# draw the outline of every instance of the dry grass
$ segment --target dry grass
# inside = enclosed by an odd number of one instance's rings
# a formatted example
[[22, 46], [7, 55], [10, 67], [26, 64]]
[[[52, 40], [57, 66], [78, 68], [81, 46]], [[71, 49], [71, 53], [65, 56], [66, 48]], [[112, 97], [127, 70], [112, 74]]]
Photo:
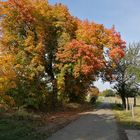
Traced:
[[[110, 102], [112, 106], [114, 112], [117, 120], [124, 128], [131, 129], [140, 129], [140, 98], [137, 98], [137, 105], [138, 106], [134, 107], [134, 119], [132, 116], [132, 110], [124, 110], [121, 108], [119, 104], [121, 103], [121, 99], [119, 98], [115, 98], [111, 97], [110, 100]], [[129, 100], [130, 104], [133, 104], [133, 100], [131, 97]]]

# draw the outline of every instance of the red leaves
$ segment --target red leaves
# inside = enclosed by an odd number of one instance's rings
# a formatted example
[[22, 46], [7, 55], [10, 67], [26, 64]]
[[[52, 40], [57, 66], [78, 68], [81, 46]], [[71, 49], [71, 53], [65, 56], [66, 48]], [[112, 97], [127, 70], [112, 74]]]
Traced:
[[120, 33], [116, 32], [114, 26], [112, 29], [106, 30], [107, 36], [108, 34], [108, 38], [107, 41], [108, 39], [107, 44], [110, 49], [116, 48], [114, 47], [119, 47], [121, 49], [125, 49], [126, 45], [126, 42], [121, 39], [121, 37]]
[[[113, 65], [115, 64], [113, 62], [118, 63], [121, 58], [124, 57], [125, 53], [124, 54], [125, 43], [121, 38], [120, 33], [116, 32], [114, 27], [111, 29], [107, 29], [102, 25], [91, 22], [93, 23], [91, 23], [86, 20], [87, 21], [82, 21], [78, 20], [77, 22], [78, 28], [76, 31], [76, 40], [73, 40], [69, 43], [64, 46], [60, 49], [59, 50], [57, 54], [57, 59], [59, 60], [60, 66], [61, 67], [67, 64], [67, 65], [72, 64], [73, 68], [73, 74], [76, 78], [77, 77], [81, 75], [89, 76], [90, 75], [94, 76], [104, 68], [104, 70], [107, 63], [108, 65], [108, 61], [110, 61], [109, 63]], [[104, 55], [104, 48], [106, 48], [110, 51], [107, 57], [112, 58], [107, 60]]]
[[34, 8], [33, 5], [32, 5], [30, 0], [9, 0], [8, 2], [8, 6], [12, 9], [16, 9], [14, 10], [18, 11], [17, 20], [21, 20], [21, 19], [27, 22], [32, 22], [34, 19], [33, 14], [33, 10], [35, 10], [35, 6]]
[[83, 41], [73, 40], [65, 46], [63, 51], [60, 49], [57, 54], [57, 59], [62, 63], [66, 64], [70, 63], [74, 66], [73, 67], [74, 76], [79, 76], [81, 74], [87, 75], [95, 72], [102, 68], [103, 66], [102, 62], [97, 58], [101, 58], [98, 56], [96, 56], [96, 54], [98, 50], [97, 48], [90, 45], [85, 44]]
[[119, 62], [120, 59], [124, 57], [125, 53], [124, 48], [125, 50], [126, 45], [125, 47], [126, 44], [125, 41], [122, 40], [120, 34], [117, 32], [116, 32], [114, 28], [112, 28], [109, 33], [110, 38], [109, 42], [111, 47], [109, 54], [110, 57], [115, 61]]
[[111, 58], [116, 59], [120, 59], [124, 57], [125, 53], [120, 47], [115, 47], [117, 48], [112, 49], [109, 54]]

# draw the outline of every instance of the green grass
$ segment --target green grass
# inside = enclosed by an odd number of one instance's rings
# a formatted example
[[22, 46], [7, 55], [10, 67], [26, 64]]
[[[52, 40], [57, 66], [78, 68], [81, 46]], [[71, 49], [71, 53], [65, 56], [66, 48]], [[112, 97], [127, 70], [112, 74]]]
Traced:
[[39, 131], [37, 131], [37, 129], [40, 125], [41, 124], [37, 121], [33, 120], [29, 120], [28, 117], [22, 116], [22, 118], [20, 114], [20, 117], [16, 115], [11, 115], [13, 116], [0, 116], [0, 140], [42, 140], [47, 138], [47, 135], [43, 134], [44, 133], [39, 133]]

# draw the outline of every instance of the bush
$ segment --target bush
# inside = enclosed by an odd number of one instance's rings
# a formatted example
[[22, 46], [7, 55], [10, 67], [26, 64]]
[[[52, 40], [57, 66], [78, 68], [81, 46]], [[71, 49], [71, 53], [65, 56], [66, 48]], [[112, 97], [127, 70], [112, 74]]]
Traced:
[[92, 103], [90, 104], [95, 104], [96, 103], [97, 97], [92, 97], [90, 101]]

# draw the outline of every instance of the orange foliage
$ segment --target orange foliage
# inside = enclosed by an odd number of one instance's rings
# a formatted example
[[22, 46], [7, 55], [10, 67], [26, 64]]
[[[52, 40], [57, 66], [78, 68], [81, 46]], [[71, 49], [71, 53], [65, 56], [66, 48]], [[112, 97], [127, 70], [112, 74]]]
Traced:
[[124, 57], [125, 53], [120, 47], [117, 47], [111, 50], [110, 51], [109, 53], [110, 57], [117, 60], [118, 59], [119, 60]]
[[73, 73], [75, 77], [79, 76], [81, 74], [85, 75], [92, 74], [98, 71], [102, 68], [103, 68], [103, 63], [99, 56], [98, 55], [98, 51], [97, 47], [94, 47], [90, 45], [85, 44], [83, 41], [73, 40], [69, 43], [65, 45], [64, 50], [59, 49], [58, 54], [57, 52], [57, 57], [58, 59], [61, 63], [66, 64], [71, 63], [73, 66]]
[[[72, 70], [75, 77], [81, 76], [79, 75], [81, 74], [87, 76], [91, 75], [93, 77], [94, 75], [94, 77], [100, 72], [107, 66], [108, 62], [114, 66], [114, 63], [118, 63], [121, 58], [124, 57], [125, 53], [124, 54], [125, 43], [121, 38], [120, 33], [116, 32], [114, 27], [111, 29], [106, 29], [103, 25], [97, 24], [93, 22], [88, 22], [88, 20], [84, 21], [78, 20], [77, 23], [78, 27], [76, 31], [76, 39], [72, 40], [68, 43], [62, 48], [59, 49], [57, 54], [57, 58], [61, 64], [59, 67], [59, 69], [65, 65], [71, 64]], [[106, 54], [109, 59], [107, 60], [104, 55], [104, 48], [108, 49], [109, 54]]]
[[[108, 67], [108, 63], [114, 67], [114, 63], [118, 62], [124, 55], [125, 42], [121, 38], [120, 34], [116, 32], [114, 27], [111, 29], [106, 29], [102, 24], [98, 24], [93, 22], [89, 22], [88, 20], [82, 21], [72, 16], [69, 12], [67, 7], [61, 4], [49, 5], [48, 0], [9, 0], [6, 2], [0, 2], [0, 17], [3, 17], [0, 21], [2, 35], [0, 38], [0, 42], [2, 46], [6, 52], [10, 52], [10, 54], [14, 55], [14, 69], [19, 77], [30, 80], [34, 81], [34, 79], [40, 80], [46, 72], [50, 78], [52, 83], [56, 80], [59, 81], [60, 87], [65, 88], [65, 76], [68, 72], [70, 78], [78, 83], [81, 87], [85, 84], [87, 88], [91, 81]], [[3, 79], [7, 78], [7, 80], [14, 77], [15, 73], [11, 64], [12, 57], [5, 55], [5, 58], [2, 59], [0, 66], [4, 61], [6, 72], [2, 70], [1, 74], [3, 74]], [[109, 59], [106, 59], [105, 53], [105, 49], [108, 49], [108, 54], [106, 54]], [[54, 84], [52, 89], [56, 89], [57, 84]], [[107, 73], [110, 75], [110, 71]], [[78, 79], [77, 81], [74, 79]], [[57, 77], [58, 79], [54, 78]]]

